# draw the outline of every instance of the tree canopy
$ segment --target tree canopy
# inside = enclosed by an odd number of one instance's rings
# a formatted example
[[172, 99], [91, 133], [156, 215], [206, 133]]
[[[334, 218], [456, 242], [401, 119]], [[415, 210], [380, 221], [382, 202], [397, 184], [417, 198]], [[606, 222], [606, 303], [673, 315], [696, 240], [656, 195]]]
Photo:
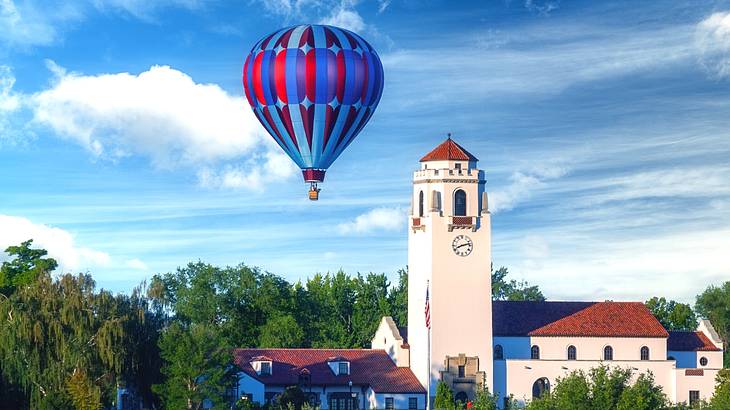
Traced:
[[653, 297], [645, 302], [647, 307], [657, 319], [667, 330], [678, 331], [692, 331], [696, 329], [698, 324], [697, 317], [689, 304], [678, 303], [672, 300], [668, 300], [663, 297]]

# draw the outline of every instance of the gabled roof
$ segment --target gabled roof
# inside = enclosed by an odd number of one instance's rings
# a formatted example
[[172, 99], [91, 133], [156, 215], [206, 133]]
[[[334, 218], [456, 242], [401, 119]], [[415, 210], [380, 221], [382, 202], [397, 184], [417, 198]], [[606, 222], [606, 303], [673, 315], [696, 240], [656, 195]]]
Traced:
[[420, 159], [420, 162], [432, 161], [451, 160], [478, 161], [478, 159], [454, 141], [449, 137], [448, 139], [439, 145], [430, 152]]
[[502, 301], [493, 303], [493, 332], [495, 336], [557, 336], [590, 337], [668, 337], [668, 333], [650, 312], [643, 303], [637, 302], [508, 302]]
[[667, 351], [721, 351], [703, 332], [687, 331], [670, 331], [667, 346]]
[[544, 302], [522, 301], [494, 301], [492, 306], [493, 312], [493, 332], [494, 336], [507, 336], [526, 337], [529, 333], [546, 325], [573, 314], [596, 303], [594, 302]]
[[[305, 368], [310, 372], [311, 385], [340, 385], [347, 386], [349, 381], [356, 385], [368, 385], [377, 393], [425, 393], [425, 390], [410, 369], [405, 367], [397, 367], [384, 350], [372, 349], [234, 349], [234, 362], [243, 372], [267, 385], [277, 385], [286, 386], [298, 384], [300, 371]], [[251, 358], [262, 355], [272, 358], [272, 374], [259, 376], [251, 366]], [[350, 375], [334, 375], [327, 362], [330, 358], [339, 356], [350, 362]]]

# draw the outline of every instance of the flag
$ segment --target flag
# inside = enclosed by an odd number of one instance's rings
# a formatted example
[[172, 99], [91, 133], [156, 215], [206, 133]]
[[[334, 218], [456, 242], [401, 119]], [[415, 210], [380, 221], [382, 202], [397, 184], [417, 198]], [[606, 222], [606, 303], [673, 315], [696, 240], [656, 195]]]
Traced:
[[429, 296], [429, 292], [428, 285], [426, 290], [425, 309], [425, 323], [427, 328], [430, 329], [430, 311]]

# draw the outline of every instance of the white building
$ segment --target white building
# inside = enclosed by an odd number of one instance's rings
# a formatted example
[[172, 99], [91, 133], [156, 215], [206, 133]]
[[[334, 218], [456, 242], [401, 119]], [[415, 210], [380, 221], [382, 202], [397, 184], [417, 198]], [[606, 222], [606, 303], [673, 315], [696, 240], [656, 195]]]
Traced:
[[[650, 371], [671, 401], [688, 403], [713, 396], [715, 375], [722, 366], [722, 342], [708, 321], [702, 320], [696, 332], [667, 332], [641, 302], [491, 302], [491, 224], [483, 171], [477, 170], [477, 159], [449, 138], [421, 159], [421, 167], [414, 174], [411, 216], [409, 220], [409, 297], [408, 329], [398, 329], [390, 318], [383, 318], [373, 340], [371, 349], [236, 349], [236, 362], [242, 370], [238, 391], [263, 404], [289, 385], [301, 385], [323, 409], [385, 408], [422, 409], [426, 407], [426, 390], [432, 403], [439, 380], [448, 383], [458, 399], [470, 400], [483, 384], [503, 398], [511, 395], [522, 404], [550, 389], [558, 378], [578, 369], [588, 370], [603, 365], [630, 368], [636, 375]], [[425, 312], [427, 289], [429, 297], [430, 329], [426, 327]]]

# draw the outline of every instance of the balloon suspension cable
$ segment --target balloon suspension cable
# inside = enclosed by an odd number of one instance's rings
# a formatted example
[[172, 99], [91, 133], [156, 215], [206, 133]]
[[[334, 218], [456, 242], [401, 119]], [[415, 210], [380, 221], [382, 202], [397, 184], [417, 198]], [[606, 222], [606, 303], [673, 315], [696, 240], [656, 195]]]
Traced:
[[314, 201], [318, 200], [319, 193], [320, 189], [318, 187], [317, 182], [310, 182], [309, 197], [309, 199]]

